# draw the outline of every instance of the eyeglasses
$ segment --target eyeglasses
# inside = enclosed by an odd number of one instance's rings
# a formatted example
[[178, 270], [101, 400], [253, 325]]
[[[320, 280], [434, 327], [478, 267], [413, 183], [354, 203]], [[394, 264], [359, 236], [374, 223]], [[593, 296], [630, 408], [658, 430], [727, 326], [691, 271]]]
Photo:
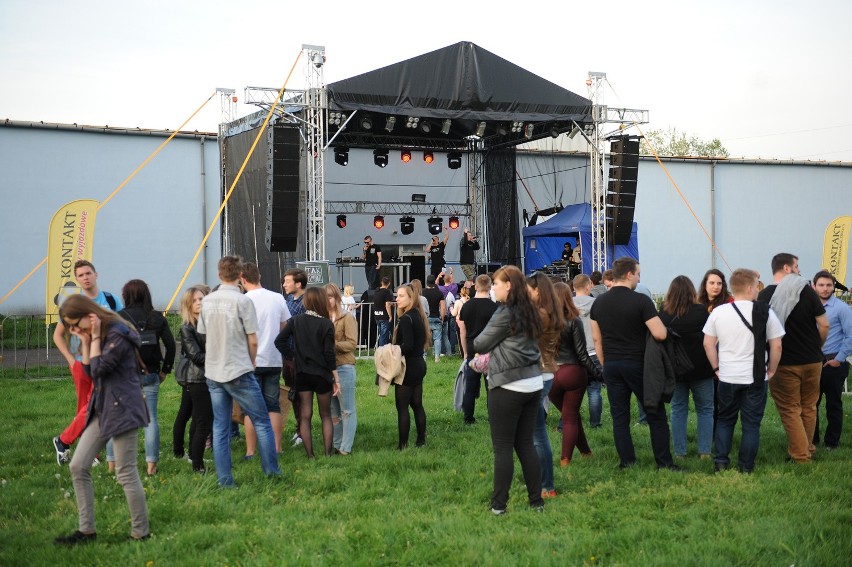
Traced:
[[82, 319], [82, 317], [81, 316], [75, 323], [71, 323], [67, 321], [63, 321], [66, 327], [70, 329], [70, 328], [75, 327], [79, 327], [79, 324]]

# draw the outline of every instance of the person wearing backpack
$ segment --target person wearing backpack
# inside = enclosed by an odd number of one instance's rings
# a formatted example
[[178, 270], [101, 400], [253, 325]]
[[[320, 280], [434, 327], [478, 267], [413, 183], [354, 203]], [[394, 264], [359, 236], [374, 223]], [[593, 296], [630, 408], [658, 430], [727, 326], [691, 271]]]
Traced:
[[[122, 298], [126, 307], [118, 314], [134, 326], [138, 332], [141, 340], [139, 353], [144, 366], [141, 383], [149, 414], [149, 423], [144, 429], [144, 441], [148, 476], [156, 475], [159, 458], [160, 435], [157, 414], [158, 393], [160, 385], [172, 370], [176, 352], [176, 345], [167, 321], [164, 316], [153, 308], [151, 294], [147, 284], [143, 280], [134, 279], [127, 282], [122, 289]], [[110, 472], [114, 469], [114, 459], [111, 443], [107, 447], [107, 459]], [[165, 356], [161, 348], [161, 343], [165, 350]]]

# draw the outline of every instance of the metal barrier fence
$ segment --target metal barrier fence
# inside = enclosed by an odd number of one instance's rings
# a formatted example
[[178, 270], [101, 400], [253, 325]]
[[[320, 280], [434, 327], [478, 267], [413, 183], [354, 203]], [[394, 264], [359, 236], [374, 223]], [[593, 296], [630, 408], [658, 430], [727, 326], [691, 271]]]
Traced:
[[[70, 376], [66, 361], [53, 342], [53, 335], [56, 325], [56, 320], [47, 326], [45, 314], [0, 316], [0, 378], [38, 378]], [[358, 336], [356, 358], [370, 358], [377, 342], [376, 324], [373, 314], [373, 303], [355, 303], [352, 309], [358, 323], [357, 328]], [[177, 312], [166, 313], [168, 323], [179, 349], [181, 320]], [[395, 308], [391, 315], [391, 329], [395, 322]]]

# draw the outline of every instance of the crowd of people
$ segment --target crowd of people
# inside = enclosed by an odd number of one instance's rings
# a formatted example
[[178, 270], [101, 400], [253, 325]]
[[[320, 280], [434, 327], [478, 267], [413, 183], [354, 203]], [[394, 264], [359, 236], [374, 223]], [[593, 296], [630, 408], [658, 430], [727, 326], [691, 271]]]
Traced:
[[[562, 440], [558, 466], [570, 467], [576, 448], [583, 459], [593, 455], [579, 409], [588, 395], [589, 427], [602, 427], [602, 387], [606, 389], [619, 468], [635, 467], [637, 460], [631, 432], [631, 400], [634, 396], [650, 431], [651, 448], [657, 468], [679, 472], [689, 452], [686, 427], [691, 395], [697, 420], [697, 455], [721, 471], [730, 467], [735, 424], [740, 420], [742, 430], [736, 467], [745, 474], [755, 470], [767, 393], [771, 393], [788, 440], [788, 459], [799, 464], [811, 461], [821, 439], [826, 451], [839, 447], [843, 416], [841, 394], [852, 349], [852, 309], [835, 296], [835, 278], [820, 270], [810, 283], [799, 274], [797, 257], [782, 252], [772, 259], [773, 284], [764, 288], [754, 270], [707, 271], [697, 289], [687, 276], [674, 277], [659, 308], [640, 286], [640, 264], [632, 258], [618, 258], [607, 271], [556, 282], [542, 272], [526, 276], [516, 266], [506, 265], [489, 275], [465, 274], [465, 283], [455, 284], [452, 272], [439, 262], [423, 288], [418, 280], [399, 285], [393, 295], [388, 278], [380, 279], [380, 292], [372, 305], [378, 329], [377, 344], [392, 344], [402, 371], [394, 382], [399, 450], [407, 449], [413, 414], [418, 448], [426, 444], [427, 416], [422, 393], [430, 351], [436, 362], [456, 347], [443, 341], [453, 335], [463, 359], [460, 409], [464, 425], [476, 425], [475, 410], [485, 376], [487, 410], [494, 458], [492, 514], [506, 514], [516, 455], [521, 466], [531, 509], [541, 512], [546, 499], [556, 497], [553, 455], [547, 428], [547, 413], [558, 410]], [[230, 255], [218, 262], [218, 286], [193, 285], [181, 297], [180, 352], [164, 317], [153, 309], [148, 284], [135, 278], [124, 286], [120, 299], [99, 289], [93, 264], [78, 260], [74, 272], [82, 292], [63, 301], [54, 340], [69, 364], [77, 396], [76, 412], [68, 428], [53, 439], [58, 465], [69, 463], [79, 514], [78, 531], [54, 540], [63, 546], [95, 540], [91, 467], [98, 465], [102, 450], [124, 489], [131, 515], [131, 538], [144, 539], [150, 535], [144, 492], [137, 468], [137, 434], [143, 428], [148, 475], [156, 475], [160, 451], [157, 403], [159, 385], [173, 369], [182, 394], [173, 429], [173, 454], [188, 459], [195, 473], [206, 474], [205, 449], [212, 449], [218, 485], [234, 487], [230, 443], [238, 421], [245, 426], [246, 462], [258, 457], [265, 475], [281, 475], [278, 463], [287, 408], [292, 407], [298, 430], [290, 442], [315, 458], [312, 430], [314, 402], [319, 413], [323, 455], [349, 456], [354, 449], [357, 429], [355, 353], [360, 339], [352, 288], [341, 291], [334, 283], [309, 288], [306, 273], [296, 268], [284, 274], [281, 294], [262, 287], [257, 266]], [[816, 409], [824, 396], [828, 424], [821, 436]], [[666, 406], [671, 403], [671, 431]]]

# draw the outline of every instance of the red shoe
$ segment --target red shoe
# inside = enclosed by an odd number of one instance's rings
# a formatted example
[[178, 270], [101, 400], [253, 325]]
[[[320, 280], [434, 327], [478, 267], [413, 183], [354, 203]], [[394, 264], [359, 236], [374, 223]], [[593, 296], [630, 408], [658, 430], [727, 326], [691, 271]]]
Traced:
[[541, 496], [544, 499], [556, 498], [557, 494], [555, 490], [542, 490]]
[[567, 458], [562, 458], [560, 461], [560, 467], [568, 467], [570, 463], [570, 460]]

